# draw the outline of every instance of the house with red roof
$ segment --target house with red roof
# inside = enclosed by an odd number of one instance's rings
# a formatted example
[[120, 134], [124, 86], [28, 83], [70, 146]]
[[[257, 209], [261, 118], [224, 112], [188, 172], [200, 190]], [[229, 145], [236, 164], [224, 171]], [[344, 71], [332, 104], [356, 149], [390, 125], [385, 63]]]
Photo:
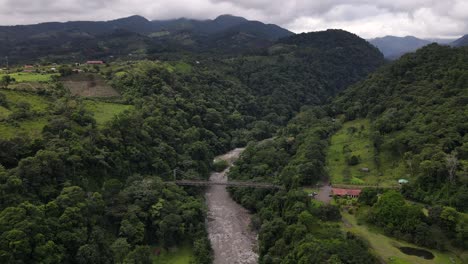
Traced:
[[360, 196], [361, 190], [359, 189], [350, 189], [336, 188], [332, 188], [332, 194], [333, 196], [344, 197], [349, 197], [356, 198]]

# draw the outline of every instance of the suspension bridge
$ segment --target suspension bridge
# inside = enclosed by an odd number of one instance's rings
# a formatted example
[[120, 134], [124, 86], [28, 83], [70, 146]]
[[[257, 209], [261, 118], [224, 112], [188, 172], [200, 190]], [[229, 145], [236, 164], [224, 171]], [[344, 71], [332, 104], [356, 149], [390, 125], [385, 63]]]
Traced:
[[195, 180], [187, 180], [183, 179], [181, 180], [177, 180], [177, 174], [185, 175], [184, 173], [176, 169], [173, 172], [173, 181], [167, 183], [173, 183], [180, 186], [194, 186], [198, 187], [217, 186], [235, 187], [246, 188], [272, 189], [284, 189], [284, 186], [277, 185], [270, 183], [259, 182], [241, 181], [217, 181]]
[[274, 189], [284, 189], [284, 187], [282, 186], [276, 185], [269, 183], [254, 182], [240, 181], [212, 181], [190, 180], [177, 180], [172, 182], [173, 183], [180, 186], [197, 186], [201, 187], [210, 186], [217, 186], [236, 187], [251, 188]]

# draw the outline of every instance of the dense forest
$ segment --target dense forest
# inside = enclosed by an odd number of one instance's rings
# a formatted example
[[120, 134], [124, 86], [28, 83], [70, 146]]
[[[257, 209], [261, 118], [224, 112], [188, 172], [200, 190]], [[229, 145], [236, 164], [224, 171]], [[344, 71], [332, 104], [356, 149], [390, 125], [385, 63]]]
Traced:
[[[6, 90], [0, 91], [0, 105], [10, 114], [1, 121], [12, 125], [39, 118], [46, 119], [46, 124], [37, 138], [19, 132], [11, 138], [0, 138], [1, 241], [0, 246], [0, 261], [4, 263], [150, 263], [154, 247], [167, 248], [184, 243], [190, 244], [194, 252], [194, 263], [211, 263], [210, 247], [205, 230], [205, 209], [201, 190], [181, 187], [168, 183], [175, 168], [183, 172], [185, 178], [204, 179], [212, 168], [213, 157], [234, 147], [269, 138], [305, 105], [323, 104], [336, 93], [367, 75], [383, 63], [382, 55], [367, 42], [350, 33], [334, 30], [301, 35], [297, 38], [285, 39], [259, 54], [228, 59], [204, 57], [196, 64], [192, 55], [187, 55], [184, 62], [164, 62], [148, 61], [116, 63], [93, 69], [123, 96], [114, 100], [133, 106], [104, 124], [98, 124], [93, 112], [88, 109], [84, 99], [70, 94], [58, 78], [53, 78], [53, 87], [33, 94], [51, 103], [41, 113], [26, 103], [17, 103]], [[316, 245], [319, 252], [322, 237], [331, 253], [319, 259], [354, 258], [358, 264], [363, 259], [372, 260], [363, 242], [351, 235], [345, 239], [333, 224], [324, 229], [313, 225], [315, 216], [336, 221], [339, 214], [336, 208], [314, 208], [300, 191], [272, 195], [272, 206], [286, 206], [288, 218], [280, 215], [271, 224], [271, 231], [287, 229], [291, 237], [277, 245], [276, 252], [270, 254], [273, 259], [281, 256], [285, 245], [293, 241], [294, 233], [312, 231], [308, 241], [288, 256], [289, 263], [297, 263], [304, 253], [304, 261], [311, 256], [307, 247]], [[318, 111], [313, 118], [297, 116], [297, 126], [289, 125], [290, 133], [314, 146], [323, 147], [323, 142], [307, 139], [303, 131], [316, 122], [323, 122], [323, 128], [311, 128], [310, 133], [323, 140], [333, 127], [324, 113]], [[306, 177], [315, 164], [301, 166], [303, 177], [284, 174], [284, 185], [295, 186], [316, 180]], [[299, 163], [320, 154], [320, 148], [305, 156], [294, 158]], [[273, 245], [262, 241], [261, 252], [267, 252]], [[68, 66], [61, 66], [62, 75], [72, 74]], [[264, 215], [279, 214], [274, 207]], [[253, 211], [261, 207], [248, 206]], [[342, 246], [348, 250], [336, 251]], [[322, 37], [328, 41], [316, 41]], [[296, 213], [302, 213], [299, 220]]]

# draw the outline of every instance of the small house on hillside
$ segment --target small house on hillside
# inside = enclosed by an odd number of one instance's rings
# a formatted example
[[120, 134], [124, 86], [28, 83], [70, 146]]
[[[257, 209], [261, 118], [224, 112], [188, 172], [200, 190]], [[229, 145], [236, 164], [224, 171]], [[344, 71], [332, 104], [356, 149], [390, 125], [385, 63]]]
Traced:
[[343, 197], [347, 197], [356, 198], [360, 196], [361, 190], [359, 189], [350, 189], [336, 188], [332, 188], [332, 195], [334, 196]]
[[24, 72], [34, 72], [35, 70], [33, 65], [25, 65], [23, 71]]
[[100, 65], [104, 64], [104, 62], [100, 60], [90, 60], [92, 61], [87, 61], [86, 64], [91, 65]]

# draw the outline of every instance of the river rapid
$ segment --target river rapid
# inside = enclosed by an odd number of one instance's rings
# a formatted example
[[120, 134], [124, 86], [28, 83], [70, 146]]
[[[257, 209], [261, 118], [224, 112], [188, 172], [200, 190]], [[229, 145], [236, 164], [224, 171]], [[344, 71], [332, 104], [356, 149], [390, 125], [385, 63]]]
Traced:
[[[214, 264], [254, 264], [258, 263], [258, 255], [255, 251], [258, 245], [257, 234], [250, 229], [251, 216], [247, 210], [235, 202], [230, 196], [225, 186], [209, 186], [206, 191], [205, 196], [208, 208], [207, 223], [209, 237], [214, 253]], [[211, 174], [210, 181], [227, 181], [227, 173], [232, 165], [238, 158], [244, 148], [238, 148], [216, 158], [228, 161], [230, 166], [222, 172], [218, 173], [215, 172]]]

